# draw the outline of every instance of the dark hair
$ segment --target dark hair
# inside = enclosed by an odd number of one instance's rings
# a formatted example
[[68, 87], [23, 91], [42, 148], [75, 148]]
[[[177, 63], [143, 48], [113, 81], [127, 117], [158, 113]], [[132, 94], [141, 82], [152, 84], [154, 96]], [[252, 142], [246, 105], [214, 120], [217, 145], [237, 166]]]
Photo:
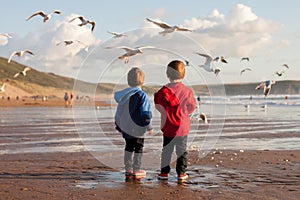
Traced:
[[133, 87], [140, 86], [144, 84], [144, 74], [142, 70], [137, 67], [133, 67], [132, 70], [131, 68], [127, 75], [127, 81], [129, 86]]
[[172, 80], [181, 79], [183, 79], [185, 75], [185, 66], [183, 62], [178, 60], [175, 60], [171, 61], [168, 65], [166, 73], [168, 78]]

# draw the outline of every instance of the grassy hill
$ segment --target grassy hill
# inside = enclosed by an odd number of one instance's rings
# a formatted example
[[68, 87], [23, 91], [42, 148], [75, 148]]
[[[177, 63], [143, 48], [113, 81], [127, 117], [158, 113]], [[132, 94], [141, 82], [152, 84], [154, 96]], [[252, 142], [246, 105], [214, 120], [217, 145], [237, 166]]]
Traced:
[[[7, 63], [7, 58], [0, 58], [0, 84], [6, 82], [17, 91], [18, 90], [30, 95], [62, 96], [65, 91], [72, 91], [74, 84], [76, 80], [72, 78], [68, 78], [51, 73], [41, 72], [34, 69], [30, 70], [25, 77], [21, 75], [16, 78], [13, 78], [14, 74], [18, 72], [23, 70], [26, 66], [13, 61], [11, 63]], [[224, 85], [227, 95], [258, 95], [263, 94], [261, 90], [254, 90], [258, 83], [249, 83], [245, 84], [228, 84]], [[272, 87], [271, 94], [300, 94], [300, 81], [279, 81]], [[101, 83], [97, 85], [96, 94], [111, 94], [116, 86], [115, 84], [107, 83]], [[86, 88], [94, 88], [94, 84], [82, 81], [78, 81], [80, 87], [76, 87], [77, 91], [83, 94], [86, 93]], [[206, 85], [194, 85], [193, 88], [198, 95], [205, 95], [210, 94]], [[154, 86], [152, 87], [142, 87], [146, 92], [151, 93], [155, 92], [160, 86]], [[222, 87], [215, 85], [211, 85], [210, 88], [213, 88], [214, 91], [222, 90]], [[126, 87], [125, 85], [123, 86], [118, 86], [118, 89]]]
[[[41, 72], [34, 69], [29, 70], [25, 77], [21, 75], [16, 78], [13, 77], [15, 73], [22, 71], [26, 66], [13, 61], [11, 63], [7, 63], [7, 59], [0, 57], [0, 84], [2, 85], [3, 82], [7, 82], [8, 84], [21, 90], [27, 93], [34, 95], [45, 95], [49, 96], [50, 95], [59, 96], [66, 91], [70, 91], [73, 90], [74, 84], [76, 80], [75, 79], [61, 76], [51, 73]], [[96, 92], [99, 93], [109, 94], [116, 85], [107, 83], [103, 84], [98, 84]], [[78, 81], [78, 85], [77, 90], [82, 93], [86, 93], [85, 88], [90, 88], [94, 87], [94, 84], [82, 81]]]

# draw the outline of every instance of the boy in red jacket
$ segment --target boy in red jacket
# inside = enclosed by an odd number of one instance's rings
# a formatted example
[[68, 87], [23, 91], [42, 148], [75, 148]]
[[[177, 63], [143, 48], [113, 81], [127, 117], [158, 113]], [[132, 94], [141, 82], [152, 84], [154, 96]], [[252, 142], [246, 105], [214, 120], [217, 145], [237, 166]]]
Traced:
[[189, 115], [193, 112], [196, 107], [196, 101], [192, 90], [186, 86], [181, 82], [185, 75], [185, 66], [183, 62], [176, 60], [169, 62], [166, 73], [170, 81], [171, 82], [164, 86], [154, 95], [154, 100], [156, 109], [161, 113], [161, 129], [163, 133], [163, 146], [161, 158], [161, 172], [158, 176], [159, 179], [168, 179], [168, 175], [171, 169], [170, 167], [171, 157], [175, 146], [177, 156], [176, 171], [178, 175], [178, 180], [183, 180], [188, 178], [188, 175], [186, 174], [187, 162], [187, 136], [189, 132], [190, 128], [190, 119]]

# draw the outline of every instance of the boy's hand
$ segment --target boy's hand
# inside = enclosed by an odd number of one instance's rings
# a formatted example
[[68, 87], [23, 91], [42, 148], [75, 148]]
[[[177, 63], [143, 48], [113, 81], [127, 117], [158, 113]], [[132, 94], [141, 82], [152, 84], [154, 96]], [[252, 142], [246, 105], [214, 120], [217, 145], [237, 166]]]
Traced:
[[150, 135], [153, 135], [153, 129], [152, 129], [148, 131], [149, 136]]

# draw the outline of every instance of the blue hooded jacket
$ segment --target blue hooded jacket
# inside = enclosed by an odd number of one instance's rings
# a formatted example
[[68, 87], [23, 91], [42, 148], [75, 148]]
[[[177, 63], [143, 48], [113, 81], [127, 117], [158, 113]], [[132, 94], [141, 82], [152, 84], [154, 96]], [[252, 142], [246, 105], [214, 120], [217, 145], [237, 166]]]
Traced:
[[114, 94], [114, 99], [118, 104], [117, 109], [115, 115], [115, 119], [116, 129], [121, 132], [124, 138], [136, 138], [143, 137], [146, 131], [152, 129], [151, 124], [152, 115], [151, 110], [151, 105], [149, 100], [145, 92], [138, 87], [130, 87], [123, 90], [119, 91]]

